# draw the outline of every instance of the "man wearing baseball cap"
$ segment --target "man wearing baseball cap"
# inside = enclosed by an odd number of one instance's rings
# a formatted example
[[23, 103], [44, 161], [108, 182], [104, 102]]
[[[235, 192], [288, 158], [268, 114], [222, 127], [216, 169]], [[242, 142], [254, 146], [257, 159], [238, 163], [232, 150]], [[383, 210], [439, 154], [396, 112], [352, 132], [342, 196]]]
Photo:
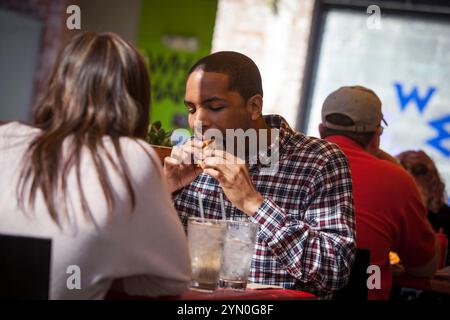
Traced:
[[392, 285], [392, 277], [389, 264], [389, 254], [391, 250], [397, 252], [407, 272], [416, 276], [432, 276], [436, 270], [437, 260], [437, 244], [434, 233], [427, 220], [425, 208], [421, 201], [419, 192], [412, 177], [398, 165], [377, 157], [381, 154], [388, 155], [380, 150], [380, 136], [383, 131], [382, 122], [387, 124], [383, 117], [380, 98], [371, 90], [361, 86], [340, 87], [325, 99], [322, 109], [322, 122], [319, 126], [319, 131], [322, 138], [338, 145], [348, 158], [352, 176], [356, 224], [356, 247], [371, 250], [370, 264], [379, 266], [381, 273], [380, 287], [369, 290], [369, 299], [388, 299]]

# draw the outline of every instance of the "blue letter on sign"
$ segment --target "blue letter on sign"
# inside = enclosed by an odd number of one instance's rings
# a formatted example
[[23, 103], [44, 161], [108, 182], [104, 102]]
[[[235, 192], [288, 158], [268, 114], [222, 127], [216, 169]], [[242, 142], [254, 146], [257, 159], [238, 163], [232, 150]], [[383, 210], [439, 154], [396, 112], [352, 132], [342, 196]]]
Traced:
[[445, 126], [450, 124], [450, 115], [447, 115], [442, 118], [429, 122], [429, 123], [433, 128], [437, 130], [438, 134], [435, 138], [427, 140], [426, 142], [433, 147], [443, 154], [446, 157], [450, 157], [450, 150], [444, 146], [442, 144], [443, 141], [450, 138], [450, 132], [446, 130]]
[[424, 97], [420, 97], [418, 91], [418, 87], [414, 86], [412, 91], [408, 94], [403, 92], [403, 85], [400, 83], [394, 83], [396, 89], [400, 104], [401, 110], [402, 112], [407, 106], [411, 100], [417, 104], [420, 113], [424, 113], [423, 112], [432, 96], [437, 89], [433, 87], [429, 87], [427, 93]]

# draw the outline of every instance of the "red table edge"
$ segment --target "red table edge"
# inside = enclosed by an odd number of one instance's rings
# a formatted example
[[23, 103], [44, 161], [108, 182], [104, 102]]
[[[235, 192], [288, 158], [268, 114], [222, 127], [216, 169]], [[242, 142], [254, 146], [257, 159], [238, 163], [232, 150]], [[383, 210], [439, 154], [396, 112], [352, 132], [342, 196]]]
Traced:
[[222, 290], [219, 289], [213, 293], [206, 293], [189, 290], [180, 296], [179, 300], [311, 300], [316, 299], [316, 296], [310, 293], [301, 291], [284, 289], [248, 289], [244, 291]]
[[[249, 300], [247, 301], [256, 300], [313, 300], [317, 299], [315, 295], [307, 292], [284, 289], [260, 289], [256, 290], [248, 289], [245, 291], [234, 291], [230, 290], [222, 291], [216, 291], [212, 293], [194, 292], [196, 291], [188, 290], [179, 296], [150, 297], [146, 296], [131, 296], [123, 292], [113, 291], [108, 292], [104, 299], [107, 300], [178, 300], [187, 301], [210, 300]], [[280, 294], [278, 297], [276, 293]]]

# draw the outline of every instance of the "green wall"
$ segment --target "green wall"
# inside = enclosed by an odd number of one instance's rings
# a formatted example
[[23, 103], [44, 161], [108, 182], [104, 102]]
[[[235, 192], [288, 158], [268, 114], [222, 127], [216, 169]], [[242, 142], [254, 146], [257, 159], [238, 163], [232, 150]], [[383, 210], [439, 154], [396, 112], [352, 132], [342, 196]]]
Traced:
[[[187, 111], [184, 105], [185, 79], [188, 70], [199, 58], [210, 53], [218, 0], [142, 0], [142, 6], [137, 46], [149, 58], [150, 72], [152, 84], [152, 100], [151, 121], [160, 120], [166, 130], [181, 127], [187, 127]], [[162, 38], [167, 35], [173, 36], [194, 37], [198, 39], [198, 51], [192, 52], [168, 48], [163, 44]]]

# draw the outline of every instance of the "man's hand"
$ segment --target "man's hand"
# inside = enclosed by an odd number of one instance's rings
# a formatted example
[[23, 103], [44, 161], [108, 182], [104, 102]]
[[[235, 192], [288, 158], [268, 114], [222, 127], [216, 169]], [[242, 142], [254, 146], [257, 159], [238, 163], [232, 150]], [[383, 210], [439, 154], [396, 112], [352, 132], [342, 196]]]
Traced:
[[164, 163], [164, 173], [170, 192], [173, 192], [182, 188], [191, 183], [202, 171], [202, 170], [195, 162], [196, 155], [201, 155], [204, 144], [202, 141], [194, 140], [190, 140], [180, 147], [174, 147], [170, 157], [166, 157]]
[[204, 155], [204, 159], [200, 164], [204, 172], [219, 181], [220, 185], [228, 199], [238, 208], [250, 216], [254, 215], [257, 210], [261, 205], [263, 203], [264, 199], [256, 189], [249, 174], [248, 169], [244, 161], [224, 151], [218, 150], [207, 150]]

